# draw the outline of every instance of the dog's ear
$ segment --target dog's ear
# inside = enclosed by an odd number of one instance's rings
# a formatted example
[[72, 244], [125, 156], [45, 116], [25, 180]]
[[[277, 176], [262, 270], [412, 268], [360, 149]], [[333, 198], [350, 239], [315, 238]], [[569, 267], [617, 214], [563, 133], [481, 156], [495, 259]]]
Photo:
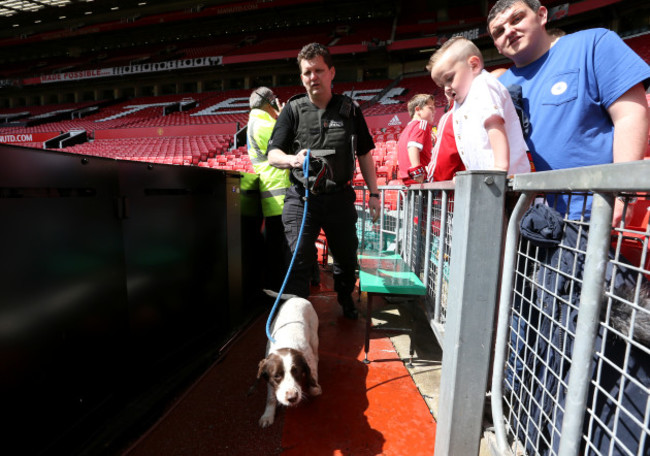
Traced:
[[311, 370], [303, 355], [301, 354], [296, 354], [294, 358], [294, 363], [298, 368], [301, 374], [301, 379], [305, 381], [308, 386], [317, 386], [311, 374]]
[[306, 384], [307, 387], [318, 387], [318, 384], [314, 378], [311, 372], [309, 365], [303, 355], [300, 354], [296, 356], [295, 361], [299, 367], [302, 373], [302, 379]]
[[262, 378], [267, 381], [269, 380], [269, 374], [267, 370], [267, 360], [266, 358], [260, 361], [258, 370], [257, 379]]
[[318, 384], [312, 375], [310, 374], [308, 377], [308, 387], [316, 387], [320, 386]]

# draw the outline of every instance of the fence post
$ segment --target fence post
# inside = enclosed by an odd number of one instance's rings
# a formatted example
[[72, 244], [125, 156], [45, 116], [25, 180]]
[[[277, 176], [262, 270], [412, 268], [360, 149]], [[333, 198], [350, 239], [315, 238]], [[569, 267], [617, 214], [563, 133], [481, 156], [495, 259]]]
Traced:
[[402, 231], [404, 231], [403, 224], [404, 220], [402, 216], [403, 213], [402, 208], [403, 192], [398, 189], [397, 194], [396, 208], [395, 215], [396, 226], [395, 229], [395, 253], [404, 254], [405, 248]]
[[587, 399], [591, 376], [591, 367], [600, 318], [600, 308], [602, 304], [603, 286], [607, 264], [614, 199], [612, 194], [594, 193], [592, 207], [592, 212], [585, 258], [583, 282], [580, 300], [575, 339], [571, 361], [562, 429], [558, 452], [558, 456], [577, 455], [580, 448], [584, 415], [587, 407]]
[[384, 248], [384, 241], [383, 237], [385, 226], [385, 214], [386, 210], [385, 205], [385, 190], [382, 189], [380, 192], [380, 216], [379, 221], [380, 225], [379, 230], [379, 246], [377, 250], [380, 251], [386, 250]]
[[509, 219], [503, 255], [503, 262], [499, 301], [498, 316], [495, 339], [494, 360], [494, 366], [492, 374], [491, 403], [497, 450], [505, 455], [508, 447], [503, 408], [503, 388], [504, 368], [508, 347], [508, 340], [510, 332], [510, 316], [517, 265], [517, 246], [519, 242], [519, 227], [521, 219], [535, 198], [535, 192], [528, 192], [521, 195]]
[[440, 322], [440, 318], [442, 305], [442, 288], [444, 276], [444, 258], [447, 240], [447, 223], [449, 207], [448, 200], [449, 192], [446, 190], [442, 191], [440, 226], [438, 242], [438, 255], [436, 259], [438, 272], [436, 277], [435, 292], [435, 297], [434, 318], [435, 322]]
[[416, 231], [415, 245], [415, 256], [411, 263], [411, 265], [413, 270], [420, 278], [422, 270], [422, 264], [423, 242], [422, 229], [425, 225], [423, 205], [425, 198], [422, 190], [417, 190], [417, 194], [416, 198], [417, 202], [417, 224], [414, 223], [414, 227]]
[[458, 174], [456, 178], [448, 303], [444, 337], [438, 421], [436, 434], [435, 455], [478, 455], [481, 435], [485, 394], [488, 376], [498, 286], [503, 235], [506, 180], [506, 172], [488, 171], [471, 171]]
[[405, 227], [406, 227], [405, 234], [407, 236], [406, 243], [406, 257], [404, 258], [407, 264], [411, 264], [411, 260], [413, 251], [413, 232], [415, 229], [414, 219], [415, 207], [415, 193], [416, 192], [412, 191], [407, 192], [408, 204], [408, 209], [406, 206], [405, 209], [406, 218]]
[[429, 277], [430, 261], [431, 251], [432, 219], [433, 197], [435, 192], [429, 191], [426, 194], [427, 204], [426, 219], [425, 217], [426, 228], [425, 241], [423, 249], [424, 251], [424, 263], [423, 282], [426, 289], [429, 290]]

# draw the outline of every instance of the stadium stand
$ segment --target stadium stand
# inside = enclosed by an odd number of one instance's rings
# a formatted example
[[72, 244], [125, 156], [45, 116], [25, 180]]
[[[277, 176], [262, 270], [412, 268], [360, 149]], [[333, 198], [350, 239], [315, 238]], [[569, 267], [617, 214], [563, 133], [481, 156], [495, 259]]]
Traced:
[[331, 27], [323, 26], [298, 29], [295, 34], [288, 35], [283, 31], [264, 32], [243, 36], [237, 47], [225, 55], [238, 54], [236, 55], [272, 52], [297, 49], [301, 47], [302, 43], [311, 41], [328, 43], [331, 39]]
[[[229, 158], [231, 155], [222, 155], [227, 151], [230, 139], [222, 135], [203, 135], [188, 137], [165, 137], [161, 138], [151, 137], [134, 138], [100, 139], [59, 150], [72, 153], [128, 160], [181, 165], [197, 165], [219, 155]], [[237, 158], [233, 153], [232, 158]]]
[[[124, 11], [98, 14], [107, 3], [73, 0], [67, 5], [50, 9], [50, 22], [38, 25], [31, 16], [0, 17], [0, 142], [41, 150], [29, 152], [42, 159], [58, 158], [82, 167], [86, 156], [117, 160], [99, 160], [107, 169], [136, 167], [147, 175], [133, 173], [135, 183], [152, 176], [147, 167], [173, 177], [187, 172], [193, 179], [182, 183], [191, 189], [195, 176], [239, 178], [238, 173], [218, 173], [196, 168], [253, 172], [246, 146], [234, 141], [234, 134], [247, 123], [250, 90], [259, 85], [271, 86], [282, 102], [303, 91], [297, 72], [295, 56], [302, 45], [313, 40], [330, 46], [337, 70], [334, 91], [350, 94], [361, 106], [375, 142], [374, 157], [379, 185], [402, 186], [397, 176], [397, 141], [408, 120], [406, 103], [415, 93], [433, 93], [436, 101], [436, 123], [447, 102], [423, 69], [430, 54], [443, 40], [458, 33], [471, 37], [485, 53], [487, 69], [510, 65], [496, 52], [484, 29], [486, 2], [435, 2], [416, 0], [406, 3], [389, 0], [287, 0], [198, 2], [194, 1], [154, 2], [116, 1]], [[615, 28], [641, 57], [650, 62], [649, 8], [647, 0], [583, 1], [550, 0], [542, 3], [568, 13], [552, 23], [569, 32], [593, 26]], [[151, 254], [166, 261], [188, 247], [165, 242], [146, 251], [137, 249], [162, 233], [170, 218], [166, 216], [160, 226], [137, 228], [137, 217], [123, 223], [132, 231], [115, 243], [128, 245], [135, 265]], [[650, 268], [650, 252], [647, 241], [649, 204], [643, 197], [629, 204], [631, 219], [621, 250], [627, 257]], [[80, 241], [61, 242], [63, 215], [53, 197], [38, 211], [30, 210], [63, 248], [55, 266], [88, 268], [85, 251], [74, 257], [68, 249]], [[197, 226], [169, 238], [183, 241], [194, 230], [201, 235], [200, 248], [215, 257], [211, 243], [215, 232], [229, 231], [221, 221], [204, 237]], [[171, 206], [181, 197], [173, 192], [177, 180], [169, 179], [156, 197], [147, 199], [156, 209]], [[235, 273], [232, 262], [224, 270], [199, 267], [173, 270], [174, 280], [186, 272], [193, 277]], [[65, 231], [75, 236], [81, 231], [108, 245], [100, 224], [81, 224]], [[91, 394], [76, 396], [72, 407], [84, 420], [94, 403]], [[86, 141], [63, 148], [56, 137], [75, 130], [84, 130]], [[161, 281], [161, 274], [143, 274], [129, 283], [129, 293], [136, 295], [145, 280]], [[399, 191], [383, 191], [385, 209], [396, 211]], [[40, 197], [20, 201], [8, 198], [9, 192], [4, 188], [5, 206], [41, 204]], [[28, 195], [43, 171], [25, 167]], [[143, 313], [148, 326], [161, 315], [154, 315], [150, 309], [125, 308], [119, 312]], [[74, 214], [84, 214], [91, 198], [83, 197], [67, 199], [76, 205]], [[318, 238], [319, 261], [326, 267], [328, 256], [326, 239]], [[66, 365], [38, 372], [44, 378], [64, 375]], [[76, 334], [57, 330], [55, 336], [70, 346]], [[192, 297], [199, 291], [194, 282], [188, 282], [181, 295]], [[40, 268], [50, 264], [42, 259], [43, 248], [31, 263]], [[78, 8], [82, 16], [59, 19], [67, 10]], [[22, 439], [22, 454], [50, 454], [28, 450], [29, 439]], [[364, 186], [360, 170], [356, 167], [353, 184]], [[91, 384], [82, 376], [67, 384], [74, 386]], [[83, 330], [97, 330], [99, 323], [89, 320]], [[39, 432], [29, 415], [29, 436]], [[165, 313], [178, 310], [161, 298]], [[109, 227], [116, 225], [111, 198]], [[119, 377], [128, 380], [131, 370], [119, 369]], [[64, 441], [58, 433], [43, 444]], [[18, 157], [27, 149], [6, 148]], [[5, 255], [18, 265], [22, 255]], [[160, 339], [142, 338], [156, 342], [169, 339], [170, 331]], [[105, 448], [80, 454], [109, 453]], [[111, 340], [109, 353], [120, 353]], [[155, 71], [150, 70], [154, 63], [166, 63]], [[372, 454], [390, 453], [388, 446]], [[12, 277], [13, 263], [4, 276]], [[48, 184], [47, 192], [61, 191]], [[11, 213], [4, 225], [12, 227]], [[58, 406], [51, 415], [60, 419]], [[141, 163], [172, 165], [149, 167]], [[116, 69], [100, 76], [101, 69]], [[83, 16], [84, 11], [92, 9], [95, 14]], [[138, 11], [137, 3], [150, 4]], [[77, 454], [63, 450], [52, 454]], [[196, 212], [210, 213], [201, 206]], [[228, 319], [209, 317], [216, 322]], [[3, 353], [15, 354], [12, 347]], [[650, 160], [650, 134], [647, 155]], [[393, 454], [417, 454], [397, 451]]]
[[[254, 82], [250, 79], [250, 88], [134, 97], [112, 103], [86, 102], [4, 108], [0, 110], [0, 135], [25, 136], [18, 143], [24, 146], [42, 148], [42, 142], [26, 140], [30, 134], [61, 133], [73, 130], [85, 130], [90, 142], [56, 150], [126, 159], [236, 169], [250, 169], [244, 146], [228, 151], [233, 142], [234, 127], [225, 140], [220, 136], [219, 145], [205, 146], [211, 136], [203, 132], [199, 134], [165, 133], [164, 137], [145, 129], [171, 127], [224, 125], [243, 126], [247, 121], [248, 111], [247, 100]], [[297, 21], [288, 35], [285, 29], [259, 27], [256, 31], [243, 29], [214, 36], [210, 41], [184, 36], [175, 42], [140, 44], [124, 47], [119, 46], [77, 56], [41, 57], [1, 66], [1, 77], [14, 77], [162, 61], [176, 58], [193, 59], [211, 56], [236, 56], [259, 55], [262, 60], [266, 54], [287, 50], [293, 52], [306, 41], [318, 41], [335, 47], [361, 44], [379, 49], [385, 48], [387, 42], [420, 38], [453, 30], [458, 30], [485, 21], [479, 9], [474, 4], [471, 8], [449, 8], [446, 21], [436, 21], [435, 12], [403, 11], [395, 17], [358, 18], [346, 24], [329, 20], [307, 26]], [[416, 93], [433, 92], [437, 101], [436, 121], [442, 114], [447, 101], [423, 70], [396, 77], [363, 81], [335, 80], [335, 90], [352, 96], [363, 107], [366, 118], [406, 114], [406, 102]], [[392, 182], [396, 176], [396, 142], [403, 127], [403, 121], [391, 122], [372, 129], [376, 147], [372, 152], [381, 182]], [[139, 16], [132, 21], [108, 21], [96, 26], [96, 31], [113, 32], [147, 27], [161, 22], [178, 23], [197, 16], [196, 12], [175, 11]], [[628, 44], [646, 60], [650, 60], [650, 34], [645, 30], [627, 37]], [[283, 102], [304, 90], [300, 85], [273, 87]], [[120, 136], [130, 136], [134, 138], [93, 138], [98, 130], [121, 130]], [[203, 18], [219, 16], [218, 10], [207, 9], [198, 13]], [[83, 27], [68, 31], [69, 37], [91, 32]], [[64, 119], [52, 117], [52, 121], [43, 121], [42, 116], [64, 113]], [[86, 108], [94, 108], [88, 116], [72, 114]], [[0, 39], [0, 47], [10, 44], [12, 40]], [[37, 40], [37, 34], [23, 40], [28, 42]], [[489, 69], [505, 64], [488, 64]], [[200, 30], [211, 23], [196, 25]], [[546, 2], [550, 7], [562, 2]], [[132, 148], [126, 152], [120, 151], [121, 147]], [[386, 8], [383, 2], [377, 9]], [[46, 33], [41, 38], [50, 38]]]

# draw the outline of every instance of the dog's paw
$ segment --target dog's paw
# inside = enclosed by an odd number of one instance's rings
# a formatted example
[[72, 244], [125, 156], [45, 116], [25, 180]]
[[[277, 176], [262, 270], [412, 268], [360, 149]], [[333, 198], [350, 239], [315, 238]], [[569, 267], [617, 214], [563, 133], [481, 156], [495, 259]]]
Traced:
[[316, 386], [311, 386], [309, 389], [309, 394], [312, 396], [318, 396], [322, 394], [322, 390], [321, 386], [317, 384]]
[[259, 423], [260, 427], [265, 428], [271, 426], [274, 422], [274, 418], [273, 414], [270, 415], [265, 413], [259, 420]]

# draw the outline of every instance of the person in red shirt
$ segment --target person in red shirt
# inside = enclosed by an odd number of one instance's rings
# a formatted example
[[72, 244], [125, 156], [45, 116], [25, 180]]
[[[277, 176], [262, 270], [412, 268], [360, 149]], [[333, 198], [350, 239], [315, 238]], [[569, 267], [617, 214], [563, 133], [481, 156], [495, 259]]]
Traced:
[[408, 101], [408, 112], [412, 119], [401, 133], [397, 146], [398, 152], [398, 178], [402, 179], [405, 185], [410, 185], [416, 183], [423, 183], [426, 179], [426, 167], [431, 160], [433, 144], [432, 132], [435, 107], [433, 94], [417, 94]]
[[450, 103], [444, 115], [440, 118], [437, 129], [438, 134], [438, 138], [432, 153], [433, 157], [427, 169], [427, 179], [431, 182], [452, 180], [457, 172], [462, 171], [466, 169], [458, 152], [456, 145], [453, 126], [453, 113], [452, 115], [453, 99]]

